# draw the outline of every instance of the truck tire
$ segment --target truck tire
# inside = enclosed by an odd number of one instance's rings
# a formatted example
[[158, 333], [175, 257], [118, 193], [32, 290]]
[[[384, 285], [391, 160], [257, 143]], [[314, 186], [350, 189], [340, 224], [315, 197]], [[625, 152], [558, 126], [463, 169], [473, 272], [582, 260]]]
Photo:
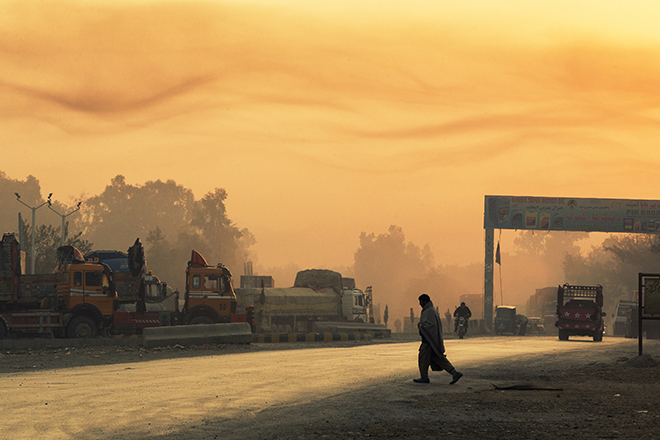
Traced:
[[559, 340], [563, 341], [567, 341], [569, 339], [569, 335], [567, 330], [563, 329], [560, 329], [558, 333], [559, 339]]
[[189, 324], [190, 325], [208, 324], [212, 324], [213, 322], [210, 317], [204, 316], [197, 316], [191, 320]]
[[596, 342], [601, 342], [603, 338], [603, 334], [601, 330], [593, 335], [593, 341]]
[[98, 327], [95, 321], [87, 316], [82, 315], [76, 317], [72, 319], [67, 328], [68, 338], [96, 338], [98, 331]]
[[7, 332], [7, 331], [3, 322], [0, 319], [0, 340], [6, 338]]

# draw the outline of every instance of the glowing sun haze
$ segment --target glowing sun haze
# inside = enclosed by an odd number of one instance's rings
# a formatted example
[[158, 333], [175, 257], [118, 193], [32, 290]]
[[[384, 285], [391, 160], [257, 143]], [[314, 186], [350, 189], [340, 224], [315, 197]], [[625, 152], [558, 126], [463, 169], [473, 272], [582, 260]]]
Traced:
[[351, 264], [361, 231], [385, 233], [391, 223], [402, 227], [408, 240], [420, 246], [429, 243], [438, 263], [469, 263], [483, 260], [483, 202], [485, 194], [660, 199], [655, 184], [659, 162], [660, 82], [660, 6], [654, 1], [542, 2], [516, 1], [190, 1], [88, 1], [30, 2], [5, 0], [0, 6], [0, 130], [2, 137], [2, 169], [11, 178], [38, 177], [44, 193], [54, 192], [56, 198], [69, 203], [74, 196], [99, 194], [115, 175], [123, 174], [131, 184], [170, 179], [193, 189], [198, 198], [217, 186], [227, 189], [229, 218], [254, 232], [260, 264], [326, 267]]

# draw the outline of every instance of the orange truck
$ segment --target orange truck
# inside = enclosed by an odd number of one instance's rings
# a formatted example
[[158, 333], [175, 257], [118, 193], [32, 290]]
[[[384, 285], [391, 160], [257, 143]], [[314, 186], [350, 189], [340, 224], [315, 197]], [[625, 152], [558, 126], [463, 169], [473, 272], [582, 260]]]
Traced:
[[[141, 247], [129, 249], [129, 255], [139, 255], [135, 259], [145, 267], [130, 274], [138, 278], [129, 282], [126, 273], [117, 278], [108, 265], [100, 261], [86, 261], [78, 250], [68, 245], [58, 248], [58, 265], [53, 274], [28, 275], [22, 274], [21, 255], [15, 234], [5, 234], [0, 245], [0, 340], [10, 334], [54, 336], [76, 338], [92, 338], [101, 334], [139, 334], [144, 328], [175, 325], [234, 322], [247, 322], [247, 314], [236, 314], [236, 299], [229, 270], [222, 265], [209, 266], [200, 254], [195, 251], [186, 271], [187, 286], [183, 310], [164, 311], [149, 311], [143, 306], [151, 276], [147, 271]], [[140, 285], [137, 289], [118, 295], [116, 286], [120, 279], [123, 283]], [[134, 311], [127, 311], [122, 306], [131, 303], [136, 304]]]
[[226, 266], [219, 264], [215, 266], [209, 265], [200, 253], [193, 250], [186, 272], [186, 285], [182, 318], [183, 324], [204, 324], [238, 322], [247, 322], [246, 314], [236, 314], [237, 303], [232, 281], [232, 274]]
[[52, 274], [26, 275], [22, 273], [21, 256], [18, 241], [14, 234], [4, 234], [0, 246], [1, 259], [0, 264], [0, 338], [10, 333], [21, 334], [45, 334], [50, 336], [95, 337], [99, 328], [112, 322], [112, 317], [115, 305], [116, 294], [111, 284], [112, 274], [101, 264], [85, 262], [79, 251], [69, 245], [58, 249], [58, 265]]

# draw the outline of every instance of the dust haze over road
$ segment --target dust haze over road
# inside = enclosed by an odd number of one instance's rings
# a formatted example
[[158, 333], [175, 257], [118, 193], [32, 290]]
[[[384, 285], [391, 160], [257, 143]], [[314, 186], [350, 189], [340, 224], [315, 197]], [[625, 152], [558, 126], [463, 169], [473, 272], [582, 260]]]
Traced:
[[412, 384], [411, 379], [418, 376], [416, 365], [418, 342], [368, 344], [355, 341], [328, 347], [300, 349], [294, 343], [284, 349], [253, 351], [257, 344], [247, 348], [247, 352], [151, 361], [56, 369], [25, 373], [8, 373], [0, 376], [0, 395], [9, 416], [0, 423], [3, 432], [13, 432], [12, 438], [97, 439], [141, 438], [288, 438], [288, 434], [306, 437], [309, 429], [339, 424], [347, 429], [392, 420], [393, 416], [413, 419], [417, 410], [409, 405], [435, 393], [463, 395], [493, 388], [490, 382], [477, 377], [482, 368], [502, 372], [501, 383], [511, 379], [505, 373], [510, 366], [525, 361], [560, 356], [565, 360], [587, 362], [593, 354], [612, 361], [623, 352], [633, 357], [637, 347], [634, 340], [609, 338], [598, 345], [581, 339], [562, 343], [553, 337], [485, 338], [446, 341], [448, 358], [466, 375], [457, 385], [449, 386], [450, 375], [443, 373], [432, 373], [430, 386]]

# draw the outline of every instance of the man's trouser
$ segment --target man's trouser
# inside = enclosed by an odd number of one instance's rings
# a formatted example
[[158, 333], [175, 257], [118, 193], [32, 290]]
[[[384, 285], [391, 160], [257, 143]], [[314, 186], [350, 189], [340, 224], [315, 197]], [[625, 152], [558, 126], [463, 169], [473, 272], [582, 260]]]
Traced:
[[422, 342], [422, 343], [419, 349], [418, 362], [420, 374], [420, 378], [428, 378], [428, 370], [431, 364], [431, 359], [447, 372], [449, 372], [455, 368], [453, 366], [443, 353], [442, 357], [437, 355], [428, 343]]

